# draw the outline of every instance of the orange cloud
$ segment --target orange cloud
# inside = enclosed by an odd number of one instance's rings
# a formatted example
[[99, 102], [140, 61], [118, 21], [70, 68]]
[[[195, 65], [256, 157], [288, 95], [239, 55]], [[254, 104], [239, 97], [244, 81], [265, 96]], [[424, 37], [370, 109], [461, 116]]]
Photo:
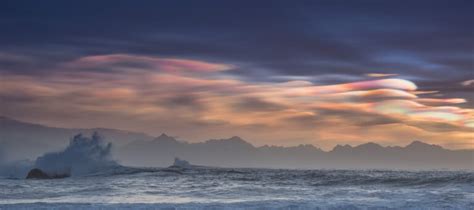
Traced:
[[[1, 114], [50, 120], [55, 119], [51, 124], [61, 126], [109, 126], [125, 129], [130, 129], [152, 133], [161, 132], [173, 132], [190, 139], [198, 138], [220, 137], [204, 135], [241, 135], [245, 137], [256, 138], [265, 143], [280, 142], [293, 138], [306, 139], [306, 143], [326, 144], [330, 146], [338, 143], [357, 142], [365, 142], [371, 137], [384, 142], [392, 142], [397, 139], [422, 138], [426, 141], [434, 141], [442, 144], [442, 139], [456, 138], [456, 145], [468, 145], [469, 132], [474, 126], [474, 110], [456, 106], [466, 100], [462, 98], [438, 98], [422, 97], [431, 92], [420, 90], [412, 81], [401, 79], [379, 79], [331, 85], [317, 85], [309, 81], [299, 80], [282, 83], [256, 82], [218, 77], [212, 77], [214, 73], [232, 68], [232, 65], [185, 59], [166, 59], [154, 57], [119, 54], [82, 57], [60, 67], [66, 68], [46, 77], [33, 76], [3, 75], [0, 79], [0, 98], [2, 102]], [[107, 67], [113, 70], [120, 69], [120, 73], [108, 71], [89, 71], [87, 68]], [[450, 125], [450, 129], [437, 129], [431, 124]], [[96, 116], [97, 122], [85, 119], [84, 116]], [[191, 72], [208, 72], [205, 74], [195, 74]]]
[[416, 99], [415, 101], [423, 103], [432, 104], [457, 104], [464, 103], [468, 102], [464, 99], [462, 98], [449, 98], [445, 99], [435, 98], [418, 98], [420, 99]]
[[376, 73], [368, 73], [370, 74], [366, 74], [366, 76], [371, 77], [385, 77], [396, 76], [399, 74], [392, 74]]

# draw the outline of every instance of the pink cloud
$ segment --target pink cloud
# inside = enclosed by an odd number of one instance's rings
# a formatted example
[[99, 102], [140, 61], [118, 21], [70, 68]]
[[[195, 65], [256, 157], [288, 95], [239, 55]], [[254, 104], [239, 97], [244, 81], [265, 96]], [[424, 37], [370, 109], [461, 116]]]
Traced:
[[212, 72], [229, 70], [233, 68], [233, 66], [228, 64], [221, 64], [189, 59], [167, 58], [162, 58], [158, 57], [123, 54], [109, 54], [107, 55], [86, 56], [66, 64], [67, 67], [74, 68], [82, 68], [105, 67], [108, 65], [116, 65], [112, 68], [120, 68], [120, 64], [125, 68], [135, 68], [130, 66], [136, 65], [138, 69], [149, 70], [155, 70], [169, 72]]
[[[421, 123], [441, 122], [459, 126], [459, 132], [474, 126], [474, 110], [456, 105], [466, 101], [461, 98], [431, 98], [427, 95], [438, 91], [420, 91], [412, 81], [401, 79], [376, 79], [347, 83], [327, 85], [317, 85], [307, 80], [296, 80], [283, 83], [261, 82], [251, 82], [236, 78], [212, 77], [214, 73], [231, 69], [231, 65], [186, 59], [174, 59], [122, 54], [113, 54], [83, 57], [60, 66], [70, 71], [60, 69], [47, 77], [4, 75], [1, 79], [0, 97], [12, 98], [12, 93], [21, 93], [24, 97], [44, 99], [31, 101], [24, 103], [20, 100], [3, 102], [13, 110], [24, 112], [51, 110], [58, 113], [57, 117], [74, 115], [81, 116], [93, 115], [108, 116], [114, 120], [118, 115], [127, 118], [148, 119], [153, 122], [149, 127], [157, 125], [177, 125], [175, 129], [183, 129], [181, 133], [197, 129], [202, 135], [209, 130], [202, 131], [192, 126], [199, 122], [221, 122], [231, 131], [255, 124], [279, 130], [293, 130], [284, 132], [280, 135], [290, 135], [293, 131], [308, 138], [316, 133], [320, 138], [334, 139], [343, 129], [346, 136], [350, 136], [355, 140], [363, 138], [364, 133], [377, 123], [363, 127], [357, 127], [357, 117], [345, 118], [348, 112], [364, 113], [366, 118], [379, 116], [396, 119], [399, 124], [384, 125], [387, 131], [377, 133], [382, 138], [389, 139], [402, 134], [389, 132], [395, 126], [409, 125], [418, 132], [423, 132], [422, 126], [409, 124], [414, 121]], [[250, 134], [258, 133], [263, 138], [271, 139], [277, 137], [267, 130], [254, 129]], [[240, 111], [234, 106], [246, 100], [251, 103], [245, 103], [246, 111]], [[283, 119], [310, 119], [304, 123], [290, 122]], [[313, 125], [311, 119], [317, 119], [321, 129], [315, 130]], [[434, 135], [448, 137], [447, 133], [430, 131]], [[144, 125], [137, 122], [134, 126], [139, 129]], [[253, 106], [258, 106], [259, 111], [250, 111]], [[327, 114], [324, 110], [331, 110], [331, 115]], [[209, 125], [206, 129], [217, 129]], [[93, 71], [83, 71], [89, 67]], [[110, 71], [99, 71], [103, 68]], [[279, 107], [274, 109], [265, 106]], [[112, 119], [109, 123], [116, 123]]]
[[466, 99], [460, 98], [444, 98], [446, 99], [440, 98], [418, 98], [420, 99], [416, 99], [415, 101], [428, 104], [456, 104], [465, 103], [467, 102]]
[[370, 74], [366, 74], [366, 76], [371, 77], [385, 77], [396, 76], [399, 74], [393, 74], [377, 73], [368, 73]]

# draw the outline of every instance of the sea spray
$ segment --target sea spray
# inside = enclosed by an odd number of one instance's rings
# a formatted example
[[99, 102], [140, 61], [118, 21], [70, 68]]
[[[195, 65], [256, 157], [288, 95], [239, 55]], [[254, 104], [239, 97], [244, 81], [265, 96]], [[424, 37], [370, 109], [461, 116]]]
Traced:
[[111, 159], [111, 153], [112, 143], [105, 143], [101, 136], [97, 133], [94, 133], [90, 138], [79, 134], [73, 137], [68, 146], [64, 151], [51, 153], [47, 153], [40, 157], [38, 157], [35, 163], [35, 168], [39, 168], [46, 173], [52, 175], [64, 175], [64, 174], [72, 176], [84, 175], [97, 172], [106, 168], [117, 166], [119, 165]]
[[4, 150], [5, 147], [1, 141], [0, 142], [0, 167], [3, 163], [4, 164], [6, 157]]
[[11, 161], [7, 160], [6, 155], [4, 143], [0, 142], [0, 178], [3, 177], [17, 179], [15, 178], [20, 178], [24, 176], [32, 166], [33, 164], [31, 161], [27, 160], [23, 160]]
[[21, 179], [25, 177], [25, 176], [28, 172], [33, 166], [33, 162], [29, 160], [18, 160], [16, 161], [7, 162], [0, 163], [0, 178]]

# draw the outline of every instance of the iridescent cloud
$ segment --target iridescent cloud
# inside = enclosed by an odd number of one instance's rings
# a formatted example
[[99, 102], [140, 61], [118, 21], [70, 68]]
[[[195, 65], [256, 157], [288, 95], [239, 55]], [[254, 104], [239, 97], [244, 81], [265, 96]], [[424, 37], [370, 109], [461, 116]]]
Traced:
[[398, 74], [392, 74], [376, 73], [368, 73], [370, 74], [366, 74], [366, 76], [371, 77], [387, 77], [394, 76], [398, 76]]
[[[59, 69], [47, 77], [28, 75], [5, 74], [0, 79], [1, 85], [0, 94], [4, 107], [1, 114], [60, 126], [94, 126], [130, 129], [152, 133], [171, 132], [191, 140], [215, 138], [231, 135], [240, 135], [259, 144], [286, 144], [311, 143], [328, 148], [338, 143], [377, 141], [388, 144], [399, 144], [418, 139], [451, 147], [474, 147], [469, 143], [473, 136], [474, 110], [456, 105], [467, 102], [462, 98], [434, 98], [430, 95], [436, 91], [425, 91], [409, 80], [394, 78], [385, 78], [329, 85], [318, 85], [306, 80], [281, 82], [252, 82], [220, 74], [226, 70], [231, 70], [235, 65], [177, 58], [173, 59], [123, 54], [113, 54], [82, 57], [70, 62], [59, 64]], [[432, 129], [445, 124], [447, 129]]]

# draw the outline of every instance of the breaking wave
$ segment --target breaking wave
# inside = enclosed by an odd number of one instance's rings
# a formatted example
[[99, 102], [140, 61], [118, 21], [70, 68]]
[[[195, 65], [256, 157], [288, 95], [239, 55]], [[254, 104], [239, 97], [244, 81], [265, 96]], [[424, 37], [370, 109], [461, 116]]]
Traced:
[[74, 136], [65, 150], [60, 152], [47, 153], [37, 158], [33, 167], [40, 169], [46, 173], [55, 175], [62, 174], [66, 174], [72, 176], [76, 176], [85, 175], [98, 172], [110, 168], [117, 168], [121, 166], [111, 158], [111, 153], [112, 143], [106, 143], [98, 133], [94, 133], [91, 137], [87, 137], [80, 134]]

